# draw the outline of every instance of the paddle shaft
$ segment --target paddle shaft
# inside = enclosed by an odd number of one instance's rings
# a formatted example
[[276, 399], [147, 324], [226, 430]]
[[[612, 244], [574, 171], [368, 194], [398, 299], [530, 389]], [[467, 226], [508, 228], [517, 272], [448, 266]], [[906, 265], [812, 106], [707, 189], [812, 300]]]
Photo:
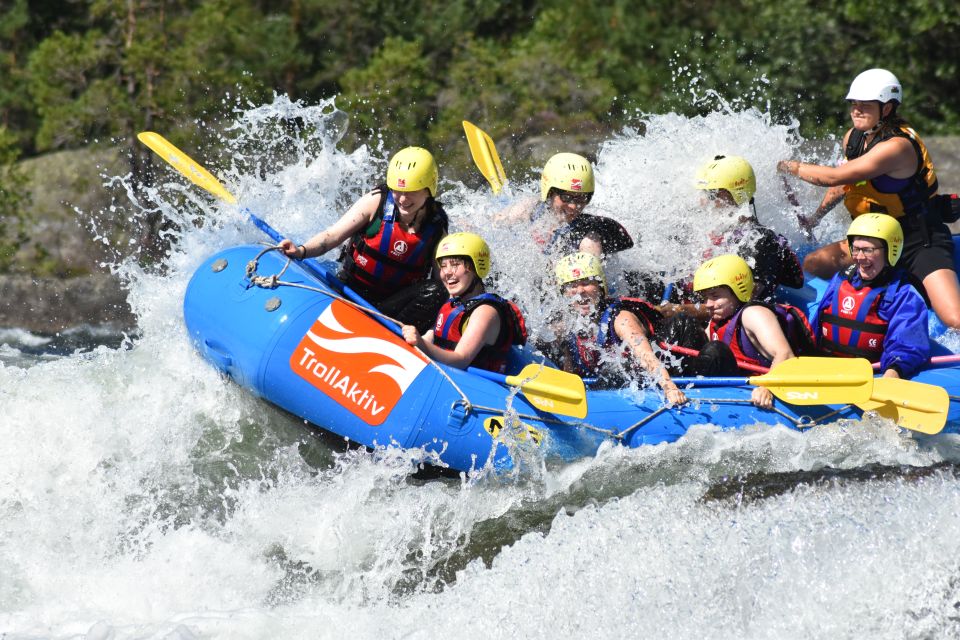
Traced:
[[[699, 351], [677, 345], [667, 345], [667, 349], [674, 353], [694, 357], [699, 356]], [[738, 367], [747, 371], [750, 371], [758, 373], [769, 373], [769, 368], [737, 360]]]

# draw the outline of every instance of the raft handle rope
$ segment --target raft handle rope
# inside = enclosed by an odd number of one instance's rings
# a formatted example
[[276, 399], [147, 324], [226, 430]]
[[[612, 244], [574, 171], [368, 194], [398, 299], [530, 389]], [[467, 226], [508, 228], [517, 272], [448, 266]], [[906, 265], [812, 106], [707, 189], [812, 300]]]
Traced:
[[[331, 291], [297, 283], [279, 280], [294, 259], [288, 257], [284, 266], [279, 273], [269, 276], [256, 276], [259, 258], [271, 251], [280, 250], [280, 246], [268, 246], [259, 252], [255, 258], [248, 262], [245, 273], [252, 285], [273, 289], [279, 286], [286, 286], [303, 289], [322, 294], [345, 303], [364, 313], [375, 315], [401, 327], [399, 321], [374, 309], [358, 304]], [[473, 404], [462, 390], [438, 364], [417, 348], [418, 352], [447, 380], [460, 396], [462, 404], [468, 414], [475, 410], [499, 414], [503, 413], [504, 409]], [[573, 423], [549, 417], [526, 414], [517, 414], [518, 418], [548, 424], [554, 424], [568, 427], [575, 426], [616, 439], [620, 439], [616, 432], [584, 422]]]
[[[850, 409], [855, 405], [849, 404], [830, 412], [817, 419], [805, 415], [795, 418], [775, 406], [767, 410], [779, 415], [789, 422], [798, 430], [807, 429], [817, 426], [832, 417]], [[664, 412], [670, 410], [673, 406], [663, 406], [629, 427], [613, 435], [618, 439], [622, 439], [632, 432], [640, 428]], [[690, 402], [710, 404], [751, 404], [752, 400], [746, 399], [714, 398], [696, 398]]]
[[[311, 286], [298, 283], [283, 281], [279, 279], [287, 270], [293, 259], [289, 257], [279, 273], [269, 276], [257, 276], [258, 260], [269, 251], [281, 251], [279, 244], [265, 247], [258, 255], [247, 263], [245, 271], [246, 276], [252, 285], [272, 289], [282, 285], [306, 290], [322, 294], [351, 306], [364, 313], [374, 315], [402, 327], [399, 321], [374, 309], [366, 307], [330, 291]], [[473, 406], [469, 399], [463, 391], [437, 363], [420, 349], [414, 346], [417, 352], [429, 362], [450, 384], [460, 396], [465, 409], [468, 414], [472, 411]]]

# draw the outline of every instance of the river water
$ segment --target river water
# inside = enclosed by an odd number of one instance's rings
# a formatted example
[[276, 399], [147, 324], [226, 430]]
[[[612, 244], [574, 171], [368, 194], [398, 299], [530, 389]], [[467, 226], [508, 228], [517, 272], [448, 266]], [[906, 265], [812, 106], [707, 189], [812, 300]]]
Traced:
[[[660, 638], [960, 638], [960, 438], [952, 434], [916, 439], [879, 420], [833, 424], [802, 433], [758, 424], [727, 433], [703, 424], [675, 444], [633, 449], [607, 445], [593, 458], [566, 464], [534, 459], [518, 475], [427, 479], [418, 474], [419, 452], [347, 450], [222, 378], [192, 350], [183, 325], [180, 302], [192, 269], [219, 247], [264, 239], [237, 208], [219, 205], [172, 173], [146, 199], [130, 205], [134, 216], [159, 209], [181, 226], [162, 275], [125, 263], [113, 267], [131, 283], [131, 304], [138, 317], [138, 332], [119, 336], [90, 326], [50, 338], [12, 329], [0, 333], [0, 398], [0, 638], [437, 638], [655, 637]], [[716, 153], [745, 154], [758, 170], [760, 220], [801, 241], [774, 162], [800, 148], [789, 126], [774, 124], [763, 113], [719, 111], [706, 117], [647, 116], [645, 137], [627, 128], [599, 150], [597, 197], [592, 206], [622, 219], [639, 245], [618, 259], [623, 267], [654, 268], [675, 275], [696, 266], [697, 244], [707, 225], [690, 185], [697, 166]], [[346, 120], [329, 105], [303, 106], [282, 99], [238, 114], [223, 140], [223, 151], [187, 150], [202, 163], [209, 157], [238, 199], [283, 232], [301, 239], [329, 223], [385, 169], [384, 151], [364, 148], [348, 155], [334, 148]], [[490, 216], [511, 200], [537, 191], [529, 176], [514, 176], [511, 192], [501, 198], [454, 183], [443, 184], [455, 228], [478, 228], [490, 239], [501, 291], [521, 296], [537, 287], [542, 260], [519, 233], [493, 225]], [[818, 231], [824, 241], [842, 233], [843, 219], [838, 213]], [[550, 301], [530, 312], [533, 331], [544, 331]], [[815, 203], [817, 192], [796, 186], [801, 201]], [[694, 247], [678, 252], [677, 235]]]

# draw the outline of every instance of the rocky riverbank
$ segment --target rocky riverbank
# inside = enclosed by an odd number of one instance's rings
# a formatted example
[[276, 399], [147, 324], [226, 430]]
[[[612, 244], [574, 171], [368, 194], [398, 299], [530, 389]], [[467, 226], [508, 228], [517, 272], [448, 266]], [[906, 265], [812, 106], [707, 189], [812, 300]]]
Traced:
[[17, 327], [39, 334], [52, 335], [78, 325], [87, 324], [107, 327], [117, 332], [132, 330], [136, 325], [136, 320], [127, 302], [127, 293], [118, 277], [107, 274], [93, 274], [88, 276], [67, 279], [51, 278], [38, 278], [22, 275], [0, 277], [0, 327]]

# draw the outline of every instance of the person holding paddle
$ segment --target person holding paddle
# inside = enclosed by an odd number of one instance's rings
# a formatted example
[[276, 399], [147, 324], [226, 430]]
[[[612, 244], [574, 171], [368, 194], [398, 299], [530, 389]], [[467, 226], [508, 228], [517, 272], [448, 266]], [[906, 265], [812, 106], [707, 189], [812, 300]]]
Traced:
[[626, 229], [618, 222], [610, 218], [583, 213], [595, 193], [595, 179], [592, 165], [585, 157], [571, 153], [557, 153], [548, 160], [541, 173], [541, 193], [540, 202], [529, 200], [517, 204], [498, 215], [498, 219], [510, 222], [527, 221], [535, 223], [534, 239], [545, 251], [563, 254], [573, 251], [581, 251], [602, 256], [632, 248], [634, 243]]
[[[838, 166], [830, 167], [789, 160], [780, 161], [777, 166], [778, 171], [796, 176], [809, 183], [829, 188], [816, 212], [809, 217], [801, 217], [801, 224], [812, 229], [841, 199], [853, 218], [870, 213], [884, 213], [897, 218], [903, 230], [905, 240], [900, 266], [915, 276], [937, 315], [948, 326], [960, 329], [960, 287], [955, 270], [953, 240], [945, 222], [958, 219], [951, 197], [937, 195], [938, 185], [936, 173], [926, 147], [917, 134], [897, 112], [902, 100], [902, 85], [893, 73], [884, 69], [870, 69], [859, 74], [852, 82], [847, 96], [852, 124], [843, 141], [844, 157]], [[855, 263], [846, 241], [838, 241], [810, 253], [804, 261], [804, 269], [817, 277], [828, 278]]]
[[516, 305], [495, 294], [486, 292], [482, 281], [490, 271], [490, 249], [482, 237], [472, 233], [461, 232], [449, 235], [441, 241], [435, 254], [441, 280], [450, 297], [437, 313], [434, 327], [423, 335], [414, 325], [403, 325], [402, 332], [405, 340], [435, 360], [462, 369], [471, 366], [505, 374], [511, 346], [525, 344], [527, 336], [523, 315]]
[[[742, 364], [769, 368], [794, 357], [795, 353], [787, 334], [805, 336], [807, 342], [812, 345], [810, 326], [801, 312], [783, 305], [769, 305], [753, 299], [755, 286], [752, 271], [744, 259], [737, 255], [729, 254], [709, 259], [699, 267], [694, 277], [694, 289], [705, 298], [704, 306], [711, 317], [705, 333], [709, 342], [700, 352], [699, 359], [713, 361], [715, 375], [736, 375]], [[757, 407], [772, 408], [773, 394], [767, 388], [757, 387], [752, 391], [751, 400]]]
[[591, 253], [580, 252], [561, 258], [556, 267], [556, 278], [562, 292], [578, 315], [578, 326], [568, 331], [560, 346], [558, 357], [564, 370], [583, 376], [597, 377], [601, 386], [623, 386], [637, 373], [644, 372], [654, 378], [662, 389], [669, 404], [684, 404], [688, 399], [672, 380], [670, 374], [654, 352], [651, 343], [655, 331], [656, 311], [643, 300], [628, 298], [608, 298], [604, 271], [600, 259]]
[[855, 264], [832, 278], [812, 318], [820, 348], [825, 354], [847, 357], [863, 357], [873, 362], [879, 362], [884, 377], [909, 378], [915, 375], [929, 358], [930, 348], [927, 327], [928, 314], [923, 298], [912, 283], [913, 277], [897, 266], [904, 248], [904, 235], [898, 220], [885, 214], [868, 213], [856, 217], [848, 229], [847, 242]]
[[278, 244], [285, 255], [299, 259], [322, 255], [350, 239], [341, 255], [340, 279], [383, 313], [405, 323], [413, 324], [424, 330], [428, 329], [446, 297], [440, 283], [430, 278], [433, 265], [431, 258], [439, 242], [448, 233], [448, 220], [442, 205], [436, 199], [438, 184], [438, 169], [432, 154], [424, 148], [406, 147], [393, 156], [388, 166], [386, 182], [360, 198], [335, 224], [298, 246], [288, 238]]

